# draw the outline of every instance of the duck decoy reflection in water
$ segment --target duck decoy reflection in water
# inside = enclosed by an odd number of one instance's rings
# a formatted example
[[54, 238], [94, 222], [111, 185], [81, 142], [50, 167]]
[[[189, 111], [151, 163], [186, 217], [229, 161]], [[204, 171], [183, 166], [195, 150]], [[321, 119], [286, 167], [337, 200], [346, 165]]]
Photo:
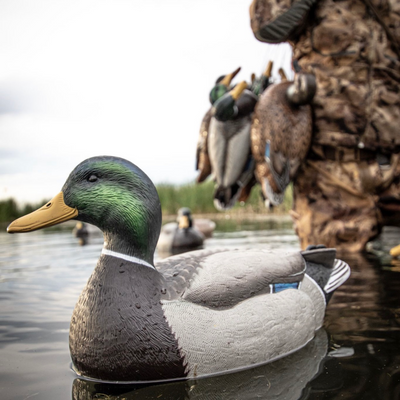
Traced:
[[[77, 378], [73, 383], [72, 396], [73, 400], [95, 399], [97, 395], [110, 400], [124, 399], [129, 400], [163, 399], [168, 400], [188, 399], [195, 400], [213, 400], [230, 399], [251, 400], [260, 398], [271, 400], [299, 400], [305, 391], [309, 394], [313, 389], [314, 381], [321, 389], [321, 383], [319, 379], [322, 370], [329, 378], [337, 383], [337, 372], [332, 374], [332, 368], [323, 370], [322, 365], [335, 360], [327, 355], [328, 341], [326, 332], [322, 329], [316, 333], [316, 337], [306, 346], [301, 350], [282, 359], [269, 364], [229, 374], [195, 380], [146, 386], [142, 385], [101, 384]], [[323, 382], [323, 389], [326, 394], [332, 386], [330, 382]]]
[[187, 251], [202, 248], [205, 237], [194, 225], [190, 208], [184, 207], [178, 210], [177, 222], [166, 223], [161, 229], [160, 237], [158, 238], [157, 249], [160, 253], [173, 254], [178, 254]]
[[251, 148], [255, 163], [255, 176], [261, 187], [264, 198], [274, 206], [282, 203], [285, 190], [296, 174], [310, 147], [312, 132], [312, 113], [309, 103], [316, 92], [315, 76], [308, 74], [299, 73], [295, 75], [294, 82], [285, 81], [277, 84], [270, 85], [261, 95], [255, 109], [251, 133]]
[[7, 229], [10, 233], [31, 231], [72, 219], [90, 223], [100, 228], [104, 234], [104, 246], [97, 264], [73, 311], [70, 327], [70, 351], [74, 367], [78, 374], [96, 379], [112, 381], [153, 381], [201, 377], [251, 367], [278, 359], [304, 347], [313, 337], [322, 324], [327, 300], [350, 274], [348, 265], [335, 258], [336, 250], [315, 247], [303, 252], [275, 252], [259, 250], [201, 250], [167, 258], [154, 267], [153, 257], [161, 225], [161, 208], [157, 192], [151, 180], [134, 164], [116, 157], [103, 156], [86, 159], [73, 170], [59, 194], [38, 210], [11, 223]]

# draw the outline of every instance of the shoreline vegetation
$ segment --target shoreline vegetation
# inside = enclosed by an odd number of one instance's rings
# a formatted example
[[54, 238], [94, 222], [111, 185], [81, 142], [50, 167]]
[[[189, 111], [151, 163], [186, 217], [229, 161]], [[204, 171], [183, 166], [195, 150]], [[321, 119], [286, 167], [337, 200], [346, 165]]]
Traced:
[[[214, 207], [213, 202], [214, 183], [210, 180], [201, 184], [189, 183], [180, 185], [166, 184], [163, 183], [156, 185], [162, 206], [163, 222], [171, 221], [175, 219], [179, 208], [184, 207], [190, 208], [194, 217], [203, 218], [207, 218], [215, 220], [239, 220], [252, 219], [259, 220], [279, 218], [285, 219], [289, 216], [289, 212], [292, 207], [292, 186], [288, 188], [285, 194], [284, 202], [279, 206], [271, 209], [266, 207], [261, 196], [261, 191], [258, 184], [254, 187], [248, 200], [245, 204], [237, 204], [231, 209], [227, 211], [219, 211]], [[45, 199], [41, 202], [33, 204], [27, 204], [21, 205], [15, 200], [11, 198], [9, 199], [0, 201], [0, 222], [1, 226], [6, 226], [14, 220], [39, 208], [45, 204], [49, 199]]]

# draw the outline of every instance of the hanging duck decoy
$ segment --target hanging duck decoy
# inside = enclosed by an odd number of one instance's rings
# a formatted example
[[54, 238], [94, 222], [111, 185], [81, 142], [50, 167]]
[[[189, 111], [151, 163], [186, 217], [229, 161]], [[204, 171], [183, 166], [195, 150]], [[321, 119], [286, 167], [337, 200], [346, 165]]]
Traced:
[[271, 83], [270, 81], [271, 79], [271, 74], [273, 65], [273, 61], [269, 61], [265, 71], [264, 71], [258, 79], [253, 73], [252, 77], [252, 81], [250, 90], [257, 96], [260, 96], [264, 91]]
[[[250, 154], [246, 152], [248, 137], [247, 131], [251, 123], [250, 115], [253, 111], [259, 95], [269, 86], [273, 64], [270, 60], [264, 73], [258, 78], [253, 73], [251, 86], [242, 81], [240, 88], [236, 89], [235, 99], [227, 92], [232, 80], [240, 70], [239, 68], [229, 75], [219, 78], [210, 93], [210, 100], [213, 106], [204, 116], [201, 126], [196, 155], [196, 169], [200, 171], [196, 181], [200, 183], [213, 173], [214, 178], [217, 182], [217, 189], [214, 196], [214, 203], [217, 209], [223, 210], [231, 208], [237, 201], [246, 202], [256, 181], [253, 175], [254, 163]], [[210, 135], [210, 126], [213, 130], [213, 143], [209, 145]], [[210, 151], [214, 156], [211, 162]], [[239, 135], [233, 140], [229, 142], [235, 135]]]
[[90, 223], [100, 228], [104, 234], [104, 246], [97, 264], [74, 309], [71, 321], [69, 345], [74, 368], [78, 374], [95, 379], [111, 381], [156, 381], [174, 379], [194, 378], [253, 367], [282, 357], [300, 349], [310, 342], [323, 322], [326, 305], [332, 294], [350, 275], [348, 264], [335, 259], [336, 250], [314, 246], [303, 252], [296, 251], [287, 253], [258, 250], [201, 250], [171, 257], [154, 266], [154, 253], [161, 226], [161, 207], [155, 186], [143, 171], [133, 164], [120, 158], [104, 156], [86, 159], [73, 170], [59, 194], [41, 208], [11, 223], [8, 228], [9, 233], [32, 231], [73, 219]]
[[209, 99], [212, 106], [220, 97], [221, 97], [228, 92], [231, 88], [231, 83], [235, 76], [240, 72], [241, 68], [242, 67], [238, 67], [236, 70], [229, 74], [221, 76], [217, 79], [214, 86], [211, 90], [209, 95]]
[[177, 222], [171, 222], [166, 224], [162, 227], [159, 239], [157, 245], [157, 249], [160, 253], [169, 254], [177, 254], [192, 250], [198, 249], [202, 248], [205, 237], [202, 232], [197, 229], [194, 225], [191, 211], [188, 207], [183, 207], [178, 210]]
[[[285, 191], [290, 182], [295, 176], [301, 163], [306, 156], [310, 146], [312, 133], [312, 112], [309, 104], [316, 91], [315, 79], [313, 75], [299, 73], [295, 75], [294, 82], [285, 81], [269, 86], [260, 97], [254, 113], [251, 135], [251, 148], [255, 163], [255, 175], [262, 188], [263, 197], [273, 205], [279, 205], [283, 200]], [[280, 77], [286, 77], [282, 69]]]
[[[195, 182], [199, 183], [203, 182], [212, 172], [211, 164], [208, 153], [208, 137], [209, 127], [212, 115], [212, 108], [210, 108], [203, 118], [199, 134], [196, 150], [196, 169], [200, 172]], [[219, 77], [216, 81], [214, 86], [210, 92], [209, 97], [211, 105], [231, 89], [231, 83], [234, 78], [240, 71], [241, 67], [238, 67], [236, 70], [229, 74]]]
[[251, 116], [258, 99], [247, 87], [247, 83], [243, 81], [215, 102], [213, 106], [212, 115], [209, 126], [208, 141], [208, 153], [213, 174], [216, 181], [216, 189], [214, 193], [214, 204], [217, 209], [224, 210], [231, 208], [237, 201], [246, 201], [255, 182], [254, 175], [254, 162], [251, 155], [250, 146], [250, 136]]

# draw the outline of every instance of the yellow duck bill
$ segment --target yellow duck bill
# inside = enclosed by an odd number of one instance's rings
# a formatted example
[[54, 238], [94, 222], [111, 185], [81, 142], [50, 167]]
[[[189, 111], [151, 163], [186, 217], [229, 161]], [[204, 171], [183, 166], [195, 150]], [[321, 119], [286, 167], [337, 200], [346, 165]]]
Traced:
[[9, 225], [7, 229], [8, 233], [13, 233], [28, 232], [55, 225], [74, 218], [78, 215], [78, 210], [65, 205], [63, 193], [62, 191], [51, 200], [37, 210], [16, 220]]

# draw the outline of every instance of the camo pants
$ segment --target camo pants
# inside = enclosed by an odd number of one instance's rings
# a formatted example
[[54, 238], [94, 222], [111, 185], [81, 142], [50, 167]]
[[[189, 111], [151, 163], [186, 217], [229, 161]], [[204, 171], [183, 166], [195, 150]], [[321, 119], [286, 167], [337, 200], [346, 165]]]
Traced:
[[389, 165], [383, 166], [376, 161], [348, 161], [350, 162], [323, 160], [319, 161], [309, 160], [303, 164], [302, 168], [294, 183], [294, 204], [292, 214], [295, 225], [296, 232], [299, 237], [301, 246], [304, 250], [309, 244], [323, 244], [329, 247], [336, 247], [339, 251], [352, 252], [363, 251], [367, 242], [375, 238], [381, 231], [383, 226], [388, 224], [400, 226], [400, 207], [387, 211], [381, 203], [381, 199], [390, 198], [393, 207], [393, 199], [397, 199], [400, 205], [399, 179], [400, 175], [398, 156], [394, 154]]

